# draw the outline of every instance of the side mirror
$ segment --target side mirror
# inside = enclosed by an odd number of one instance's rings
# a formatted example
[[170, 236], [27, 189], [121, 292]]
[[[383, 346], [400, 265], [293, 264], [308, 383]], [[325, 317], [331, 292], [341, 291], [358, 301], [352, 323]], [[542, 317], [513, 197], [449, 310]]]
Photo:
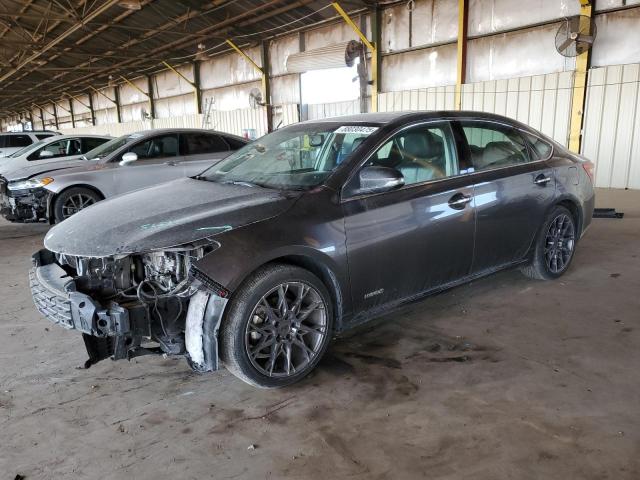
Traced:
[[128, 152], [124, 154], [123, 154], [120, 162], [119, 163], [120, 166], [124, 166], [128, 164], [132, 163], [138, 160], [138, 157], [136, 153], [132, 152]]
[[39, 154], [39, 158], [43, 159], [48, 158], [52, 158], [54, 157], [54, 153], [50, 151], [46, 150], [42, 150]]
[[405, 182], [404, 177], [400, 171], [394, 168], [375, 166], [367, 166], [362, 169], [359, 174], [359, 180], [360, 184], [354, 193], [358, 194], [383, 192], [395, 189], [404, 185]]

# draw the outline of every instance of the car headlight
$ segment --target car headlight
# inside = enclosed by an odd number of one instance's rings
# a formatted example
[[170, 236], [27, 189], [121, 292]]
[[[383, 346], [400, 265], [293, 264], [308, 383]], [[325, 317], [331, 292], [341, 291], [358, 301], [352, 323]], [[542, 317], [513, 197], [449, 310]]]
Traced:
[[25, 181], [11, 182], [7, 185], [9, 190], [24, 190], [29, 189], [40, 188], [45, 186], [53, 182], [55, 180], [51, 177], [46, 177], [42, 178], [37, 178], [29, 179]]

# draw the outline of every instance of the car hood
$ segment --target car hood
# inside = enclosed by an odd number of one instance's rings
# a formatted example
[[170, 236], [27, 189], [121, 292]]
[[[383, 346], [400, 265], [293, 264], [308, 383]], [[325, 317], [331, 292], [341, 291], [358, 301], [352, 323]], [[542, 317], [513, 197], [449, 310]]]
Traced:
[[139, 253], [164, 249], [202, 240], [236, 228], [279, 215], [289, 208], [301, 194], [240, 185], [222, 184], [188, 178], [184, 178], [125, 194], [96, 204], [76, 214], [51, 229], [44, 239], [45, 247], [51, 251], [74, 256], [101, 257]]
[[[38, 176], [42, 176], [50, 173], [56, 171], [72, 169], [77, 169], [74, 167], [87, 167], [90, 165], [95, 165], [96, 161], [90, 161], [79, 159], [75, 159], [71, 160], [62, 160], [39, 165], [32, 165], [27, 167], [23, 167], [3, 173], [3, 176], [9, 181], [15, 181], [24, 180]], [[84, 168], [79, 168], [79, 170], [84, 170]]]

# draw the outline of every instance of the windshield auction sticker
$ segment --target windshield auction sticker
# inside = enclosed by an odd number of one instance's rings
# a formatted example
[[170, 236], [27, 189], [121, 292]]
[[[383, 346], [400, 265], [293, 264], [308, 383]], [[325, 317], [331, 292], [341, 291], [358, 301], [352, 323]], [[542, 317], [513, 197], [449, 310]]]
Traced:
[[342, 126], [337, 129], [334, 133], [340, 134], [357, 133], [369, 135], [378, 130], [378, 127], [364, 126]]

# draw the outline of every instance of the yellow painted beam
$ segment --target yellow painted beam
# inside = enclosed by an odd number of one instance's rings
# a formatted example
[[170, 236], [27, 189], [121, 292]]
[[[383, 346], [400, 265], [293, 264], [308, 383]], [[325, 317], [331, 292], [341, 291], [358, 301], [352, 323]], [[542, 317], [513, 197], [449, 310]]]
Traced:
[[[199, 99], [198, 88], [196, 84], [188, 79], [175, 68], [165, 61], [161, 62], [170, 70], [181, 78], [191, 86], [194, 92], [194, 99], [196, 107], [196, 113], [200, 112], [199, 111]], [[194, 65], [194, 69], [196, 68]], [[195, 76], [195, 69], [194, 74]]]
[[228, 44], [248, 62], [262, 75], [264, 75], [263, 69], [259, 66], [241, 49], [236, 45], [231, 40], [227, 39], [226, 42]]
[[69, 97], [75, 100], [82, 105], [89, 109], [91, 109], [91, 107], [83, 102], [75, 96], [70, 94], [67, 92], [64, 93], [64, 94]]
[[375, 46], [368, 40], [364, 34], [352, 20], [349, 16], [336, 1], [331, 4], [338, 13], [345, 21], [356, 33], [360, 38], [367, 48], [371, 51], [375, 50]]
[[151, 98], [150, 93], [145, 92], [145, 91], [140, 88], [123, 76], [120, 76], [125, 82], [144, 95], [150, 99]]
[[182, 74], [175, 68], [165, 61], [161, 62], [169, 69], [181, 78], [186, 82], [193, 88], [195, 89], [196, 88], [195, 84]]
[[371, 105], [373, 113], [378, 111], [378, 59], [376, 46], [368, 40], [366, 36], [337, 2], [332, 2], [332, 5], [337, 12], [343, 19], [355, 32], [369, 51], [371, 52], [371, 69], [372, 73], [371, 90]]
[[[586, 94], [587, 71], [589, 64], [591, 48], [576, 57], [576, 63], [574, 75], [574, 81], [570, 122], [569, 149], [575, 153], [579, 153], [581, 145], [581, 135]], [[581, 27], [583, 22], [589, 22], [592, 15], [592, 6], [589, 0], [580, 0], [580, 15], [587, 18], [581, 18]]]
[[99, 90], [92, 86], [89, 87], [98, 94], [102, 96], [108, 100], [116, 105], [117, 105], [117, 102], [113, 99], [112, 99], [105, 94], [99, 91]]
[[466, 70], [467, 40], [467, 27], [468, 23], [467, 19], [468, 15], [468, 0], [458, 0], [458, 26], [457, 49], [457, 70], [455, 92], [455, 109], [460, 110], [462, 109], [462, 87], [465, 82]]

